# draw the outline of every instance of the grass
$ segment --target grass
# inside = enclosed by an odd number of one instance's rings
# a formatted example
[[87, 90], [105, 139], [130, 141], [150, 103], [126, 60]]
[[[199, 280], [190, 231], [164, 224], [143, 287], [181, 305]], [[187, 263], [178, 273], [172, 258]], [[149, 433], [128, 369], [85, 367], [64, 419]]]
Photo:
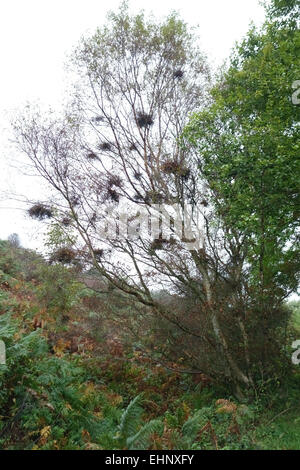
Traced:
[[300, 450], [300, 406], [291, 410], [284, 412], [276, 418], [276, 416], [270, 419], [269, 423], [259, 425], [255, 431], [254, 436], [257, 446], [257, 448], [264, 450]]

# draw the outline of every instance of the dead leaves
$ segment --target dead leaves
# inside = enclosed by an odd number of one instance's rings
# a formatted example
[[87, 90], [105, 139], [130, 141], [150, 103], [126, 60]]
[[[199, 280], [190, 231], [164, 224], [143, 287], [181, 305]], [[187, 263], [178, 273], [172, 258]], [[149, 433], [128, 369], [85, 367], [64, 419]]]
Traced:
[[217, 409], [217, 413], [222, 413], [235, 414], [237, 410], [237, 406], [236, 404], [225, 399], [220, 399], [216, 401]]
[[45, 426], [40, 432], [40, 438], [38, 444], [39, 447], [45, 445], [51, 434], [51, 426]]
[[70, 348], [71, 346], [71, 342], [62, 338], [59, 338], [57, 342], [53, 347], [54, 352], [57, 357], [63, 357], [66, 350]]
[[234, 434], [238, 436], [241, 434], [239, 424], [238, 425], [237, 417], [238, 405], [228, 400], [224, 399], [220, 399], [216, 401], [217, 411], [217, 413], [222, 414], [222, 413], [231, 415], [232, 416], [226, 435], [230, 434]]

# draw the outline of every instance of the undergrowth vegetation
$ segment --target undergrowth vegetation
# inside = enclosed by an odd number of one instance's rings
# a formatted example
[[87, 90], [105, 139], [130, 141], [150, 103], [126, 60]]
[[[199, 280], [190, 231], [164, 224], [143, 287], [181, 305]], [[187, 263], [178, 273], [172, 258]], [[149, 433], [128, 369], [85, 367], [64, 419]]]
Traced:
[[[299, 393], [300, 373], [296, 365], [292, 368], [288, 354], [286, 358], [288, 371], [285, 377], [262, 380], [254, 396], [240, 403], [222, 387], [207, 380], [200, 374], [179, 374], [151, 361], [135, 344], [125, 345], [114, 331], [114, 337], [108, 336], [104, 326], [93, 328], [96, 313], [91, 292], [79, 281], [69, 286], [76, 301], [70, 304], [66, 295], [69, 271], [58, 270], [66, 281], [59, 302], [65, 300], [64, 321], [58, 313], [57, 305], [48, 299], [52, 292], [44, 288], [48, 278], [52, 278], [54, 268], [36, 256], [35, 279], [28, 280], [32, 264], [23, 262], [33, 254], [21, 248], [10, 250], [8, 242], [0, 242], [7, 248], [0, 256], [0, 338], [6, 345], [7, 364], [0, 366], [0, 448], [5, 449], [277, 449], [298, 449], [300, 445]], [[299, 304], [294, 302], [290, 306], [294, 311], [289, 335], [295, 339], [294, 329], [299, 327]], [[38, 275], [43, 272], [43, 281]]]

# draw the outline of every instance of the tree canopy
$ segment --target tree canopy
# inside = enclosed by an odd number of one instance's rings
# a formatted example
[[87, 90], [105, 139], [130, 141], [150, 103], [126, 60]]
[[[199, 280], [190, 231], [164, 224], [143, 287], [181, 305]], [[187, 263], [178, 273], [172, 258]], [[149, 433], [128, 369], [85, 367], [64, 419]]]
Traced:
[[278, 22], [278, 18], [282, 19], [282, 13], [297, 13], [298, 2], [274, 2], [270, 9], [272, 20], [267, 21], [262, 30], [252, 27], [246, 37], [233, 52], [228, 70], [221, 77], [212, 91], [213, 104], [205, 111], [195, 114], [186, 129], [185, 136], [195, 147], [199, 155], [200, 172], [207, 178], [220, 214], [228, 223], [247, 234], [248, 254], [255, 277], [264, 287], [283, 288], [282, 294], [298, 287], [296, 274], [299, 270], [298, 260], [297, 229], [299, 221], [299, 193], [300, 107], [293, 103], [294, 84], [300, 76], [300, 34], [292, 14], [285, 22]]

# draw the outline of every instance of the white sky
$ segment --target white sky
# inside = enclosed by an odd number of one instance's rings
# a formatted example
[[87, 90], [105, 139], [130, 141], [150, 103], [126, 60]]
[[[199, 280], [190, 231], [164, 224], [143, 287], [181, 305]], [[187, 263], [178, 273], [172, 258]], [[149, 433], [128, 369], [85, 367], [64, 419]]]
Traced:
[[[42, 233], [38, 226], [28, 219], [23, 210], [17, 209], [22, 204], [4, 199], [3, 192], [11, 191], [32, 195], [32, 188], [36, 188], [32, 177], [23, 177], [14, 167], [17, 152], [8, 144], [9, 133], [7, 113], [16, 108], [21, 108], [28, 101], [35, 101], [56, 106], [62, 101], [66, 84], [64, 66], [67, 55], [83, 34], [94, 32], [97, 26], [104, 24], [107, 11], [118, 7], [120, 0], [112, 0], [104, 4], [99, 0], [8, 0], [0, 2], [0, 61], [1, 67], [0, 84], [0, 239], [5, 238], [12, 232], [19, 233], [23, 246], [34, 248], [41, 247]], [[235, 41], [240, 40], [248, 30], [249, 23], [253, 20], [255, 24], [261, 24], [264, 18], [264, 10], [256, 0], [155, 0], [151, 2], [144, 0], [131, 0], [130, 5], [132, 13], [143, 9], [147, 12], [151, 11], [157, 16], [164, 16], [175, 8], [190, 25], [199, 25], [200, 40], [204, 51], [208, 56], [209, 62], [219, 66], [228, 56]], [[43, 197], [39, 194], [35, 194], [36, 200]]]

